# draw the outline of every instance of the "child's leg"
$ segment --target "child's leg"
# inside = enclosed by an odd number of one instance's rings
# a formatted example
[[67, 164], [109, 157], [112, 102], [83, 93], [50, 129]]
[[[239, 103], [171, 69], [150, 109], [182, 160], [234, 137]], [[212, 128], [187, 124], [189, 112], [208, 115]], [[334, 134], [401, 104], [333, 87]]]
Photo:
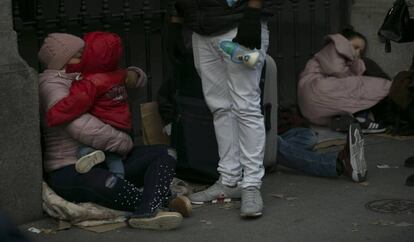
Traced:
[[82, 173], [86, 173], [90, 171], [95, 165], [100, 163], [104, 161], [105, 159], [105, 155], [102, 151], [94, 149], [94, 148], [86, 146], [82, 146], [79, 148], [78, 155], [78, 159], [75, 166], [77, 172]]
[[106, 164], [108, 167], [109, 171], [110, 171], [117, 176], [121, 178], [124, 178], [125, 173], [124, 166], [122, 159], [120, 155], [112, 152], [105, 152], [106, 159], [105, 160]]
[[125, 164], [126, 178], [136, 185], [144, 188], [142, 201], [136, 212], [136, 216], [140, 217], [151, 216], [160, 207], [164, 204], [170, 193], [170, 187], [175, 171], [176, 160], [168, 151], [168, 147], [159, 145], [157, 146], [153, 146], [135, 147], [123, 164]]

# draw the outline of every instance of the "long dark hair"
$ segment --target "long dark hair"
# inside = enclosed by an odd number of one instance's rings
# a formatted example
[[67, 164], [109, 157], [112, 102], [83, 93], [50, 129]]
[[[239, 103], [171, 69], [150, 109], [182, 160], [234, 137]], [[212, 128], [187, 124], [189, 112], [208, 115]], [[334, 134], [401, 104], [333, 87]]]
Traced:
[[364, 40], [365, 44], [365, 48], [361, 54], [363, 55], [366, 53], [368, 46], [368, 41], [365, 35], [362, 34], [354, 30], [353, 26], [349, 25], [350, 26], [347, 26], [342, 30], [340, 34], [346, 38], [346, 39], [351, 40], [355, 38], [359, 38]]

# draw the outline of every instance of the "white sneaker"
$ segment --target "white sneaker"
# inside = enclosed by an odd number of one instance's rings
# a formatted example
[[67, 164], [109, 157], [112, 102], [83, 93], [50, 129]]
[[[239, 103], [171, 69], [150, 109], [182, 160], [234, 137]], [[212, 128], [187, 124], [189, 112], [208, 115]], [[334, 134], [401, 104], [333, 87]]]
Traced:
[[206, 190], [189, 195], [188, 199], [189, 198], [192, 204], [196, 204], [200, 205], [206, 203], [230, 202], [233, 200], [240, 200], [241, 196], [241, 190], [238, 186], [234, 187], [230, 187], [225, 185], [218, 181], [213, 185], [206, 189]]
[[86, 173], [90, 171], [94, 166], [105, 161], [105, 156], [104, 152], [100, 151], [101, 150], [96, 150], [78, 159], [75, 165], [75, 168], [77, 172], [82, 173]]
[[241, 217], [247, 218], [251, 218], [258, 217], [262, 215], [263, 206], [263, 202], [260, 190], [256, 187], [251, 187], [253, 186], [245, 188], [242, 190], [241, 213]]
[[162, 212], [162, 211], [157, 213], [154, 217], [132, 217], [128, 220], [128, 224], [133, 228], [141, 229], [154, 230], [171, 230], [176, 228], [180, 226], [182, 222], [183, 218], [181, 214], [177, 212]]

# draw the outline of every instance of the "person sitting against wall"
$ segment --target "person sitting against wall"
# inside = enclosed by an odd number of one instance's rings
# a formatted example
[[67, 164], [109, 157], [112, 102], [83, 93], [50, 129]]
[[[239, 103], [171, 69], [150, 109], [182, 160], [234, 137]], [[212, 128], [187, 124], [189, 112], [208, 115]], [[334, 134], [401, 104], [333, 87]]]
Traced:
[[373, 118], [369, 117], [367, 110], [376, 105], [388, 95], [392, 83], [389, 79], [365, 75], [366, 69], [366, 64], [362, 58], [366, 49], [367, 41], [364, 35], [355, 31], [351, 28], [347, 28], [340, 34], [329, 35], [326, 39], [326, 44], [307, 64], [304, 71], [300, 74], [300, 80], [298, 86], [298, 102], [301, 112], [311, 123], [323, 126], [332, 126], [333, 129], [340, 130], [347, 129], [350, 123], [359, 121], [364, 133], [373, 133], [384, 132], [385, 130], [380, 123], [375, 122]]
[[[172, 229], [178, 227], [182, 220], [182, 214], [175, 212], [160, 212], [161, 207], [168, 205], [170, 192], [169, 188], [174, 172], [176, 159], [166, 146], [156, 146], [134, 147], [131, 137], [126, 133], [117, 129], [88, 113], [83, 114], [72, 121], [56, 127], [48, 127], [46, 123], [46, 113], [51, 107], [69, 94], [72, 83], [77, 80], [78, 73], [68, 73], [64, 70], [68, 64], [80, 63], [82, 59], [81, 50], [85, 47], [82, 39], [72, 35], [60, 33], [49, 34], [44, 41], [38, 55], [41, 62], [46, 69], [39, 77], [40, 106], [41, 110], [43, 135], [45, 143], [44, 164], [46, 173], [45, 178], [50, 187], [59, 195], [70, 202], [92, 202], [113, 209], [133, 212], [128, 221], [131, 227], [146, 229]], [[125, 179], [119, 177], [110, 172], [104, 163], [94, 166], [89, 172], [82, 174], [77, 172], [75, 166], [80, 145], [86, 145], [96, 149], [118, 153], [126, 157], [123, 161], [125, 169]], [[134, 67], [128, 69], [128, 83], [134, 82], [134, 88], [144, 86], [146, 81], [140, 78], [141, 71]], [[173, 203], [178, 206], [183, 214], [188, 214], [189, 209], [187, 201], [178, 199]], [[139, 187], [143, 187], [143, 191], [139, 191]]]

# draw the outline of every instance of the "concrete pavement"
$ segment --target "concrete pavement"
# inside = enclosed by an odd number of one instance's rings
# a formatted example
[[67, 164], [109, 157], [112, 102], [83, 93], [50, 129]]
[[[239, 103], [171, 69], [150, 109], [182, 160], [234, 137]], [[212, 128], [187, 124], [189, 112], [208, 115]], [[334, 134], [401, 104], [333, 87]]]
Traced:
[[[196, 208], [192, 217], [185, 220], [180, 229], [173, 231], [146, 231], [124, 228], [114, 231], [101, 234], [97, 234], [79, 229], [72, 229], [51, 234], [29, 234], [35, 241], [44, 242], [69, 242], [143, 241], [284, 241], [388, 241], [403, 242], [414, 241], [414, 207], [410, 207], [412, 211], [399, 214], [387, 214], [374, 212], [367, 209], [364, 205], [370, 201], [384, 199], [407, 199], [414, 200], [414, 187], [408, 187], [404, 185], [407, 176], [414, 173], [414, 169], [404, 168], [403, 163], [408, 156], [414, 155], [414, 140], [400, 141], [374, 137], [367, 138], [366, 154], [369, 165], [369, 177], [367, 182], [362, 185], [353, 183], [348, 178], [330, 179], [306, 176], [302, 174], [289, 170], [282, 169], [266, 176], [263, 188], [263, 194], [265, 205], [265, 213], [262, 218], [254, 220], [242, 220], [239, 216], [238, 203], [232, 206], [214, 205]], [[43, 227], [51, 222], [46, 220], [26, 225], [21, 228], [25, 229], [30, 226]], [[377, 163], [382, 163], [400, 168], [381, 169], [377, 168]]]

